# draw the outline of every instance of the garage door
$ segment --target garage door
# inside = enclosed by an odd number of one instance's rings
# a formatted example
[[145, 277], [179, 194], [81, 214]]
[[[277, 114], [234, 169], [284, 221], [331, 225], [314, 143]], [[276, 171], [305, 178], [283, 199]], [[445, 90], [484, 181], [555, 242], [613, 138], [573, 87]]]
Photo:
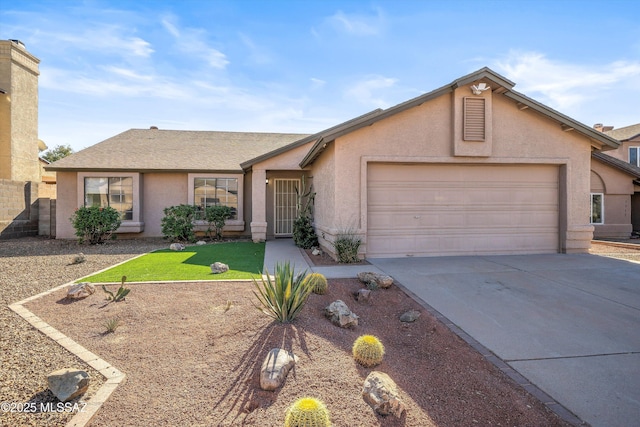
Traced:
[[436, 164], [407, 165], [370, 163], [368, 167], [368, 194], [367, 257], [378, 257], [545, 253], [557, 253], [559, 244], [558, 231], [559, 216], [558, 201], [559, 167], [550, 165], [458, 165]]

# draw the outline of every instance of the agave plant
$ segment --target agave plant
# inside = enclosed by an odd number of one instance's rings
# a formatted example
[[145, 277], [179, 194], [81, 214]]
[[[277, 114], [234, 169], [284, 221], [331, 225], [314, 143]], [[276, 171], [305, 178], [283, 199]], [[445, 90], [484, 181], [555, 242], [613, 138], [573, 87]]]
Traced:
[[288, 261], [283, 264], [277, 263], [275, 266], [275, 274], [273, 278], [266, 271], [266, 279], [263, 275], [260, 282], [254, 280], [255, 287], [254, 294], [258, 299], [261, 305], [254, 304], [259, 310], [278, 321], [284, 323], [294, 320], [300, 312], [313, 288], [309, 281], [305, 281], [306, 271], [299, 275], [295, 275], [294, 269]]

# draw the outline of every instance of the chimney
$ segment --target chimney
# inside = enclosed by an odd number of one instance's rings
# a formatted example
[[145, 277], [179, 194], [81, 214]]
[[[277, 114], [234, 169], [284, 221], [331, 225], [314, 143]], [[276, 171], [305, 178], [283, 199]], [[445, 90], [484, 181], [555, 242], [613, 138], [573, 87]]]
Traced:
[[603, 124], [601, 123], [597, 123], [593, 125], [593, 128], [598, 131], [602, 132], [603, 130]]

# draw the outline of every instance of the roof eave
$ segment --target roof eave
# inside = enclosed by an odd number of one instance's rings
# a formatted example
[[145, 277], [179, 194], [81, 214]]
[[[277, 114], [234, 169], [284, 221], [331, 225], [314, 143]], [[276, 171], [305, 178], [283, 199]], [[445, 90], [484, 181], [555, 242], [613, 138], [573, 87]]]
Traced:
[[216, 173], [239, 174], [243, 174], [246, 172], [242, 169], [188, 169], [184, 168], [180, 169], [141, 169], [119, 168], [59, 168], [46, 166], [43, 168], [47, 171], [58, 172], [89, 172], [106, 173], [104, 172], [115, 173], [121, 172], [134, 173]]
[[564, 130], [574, 130], [587, 137], [590, 141], [593, 147], [599, 150], [611, 150], [619, 147], [620, 142], [613, 138], [601, 132], [583, 124], [526, 96], [516, 91], [508, 90], [503, 95], [560, 123]]

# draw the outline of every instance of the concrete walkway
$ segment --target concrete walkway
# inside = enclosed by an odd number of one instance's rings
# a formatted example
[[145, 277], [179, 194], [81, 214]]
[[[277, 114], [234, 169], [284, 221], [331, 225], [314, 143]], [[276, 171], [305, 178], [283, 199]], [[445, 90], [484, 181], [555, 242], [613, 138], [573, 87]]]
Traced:
[[640, 264], [592, 255], [554, 255], [374, 259], [369, 261], [391, 276], [453, 323], [452, 328], [470, 342], [476, 341], [498, 357], [487, 355], [498, 366], [504, 363], [521, 375], [511, 375], [517, 382], [533, 384], [582, 420], [594, 426], [623, 427], [640, 424]]
[[314, 266], [306, 260], [301, 250], [293, 244], [292, 239], [276, 239], [266, 241], [264, 268], [273, 274], [277, 261], [281, 263], [288, 260], [290, 264], [295, 266], [297, 273], [302, 271], [322, 273], [326, 278], [356, 278], [358, 273], [364, 271], [381, 272], [375, 265], [360, 265], [318, 266]]

